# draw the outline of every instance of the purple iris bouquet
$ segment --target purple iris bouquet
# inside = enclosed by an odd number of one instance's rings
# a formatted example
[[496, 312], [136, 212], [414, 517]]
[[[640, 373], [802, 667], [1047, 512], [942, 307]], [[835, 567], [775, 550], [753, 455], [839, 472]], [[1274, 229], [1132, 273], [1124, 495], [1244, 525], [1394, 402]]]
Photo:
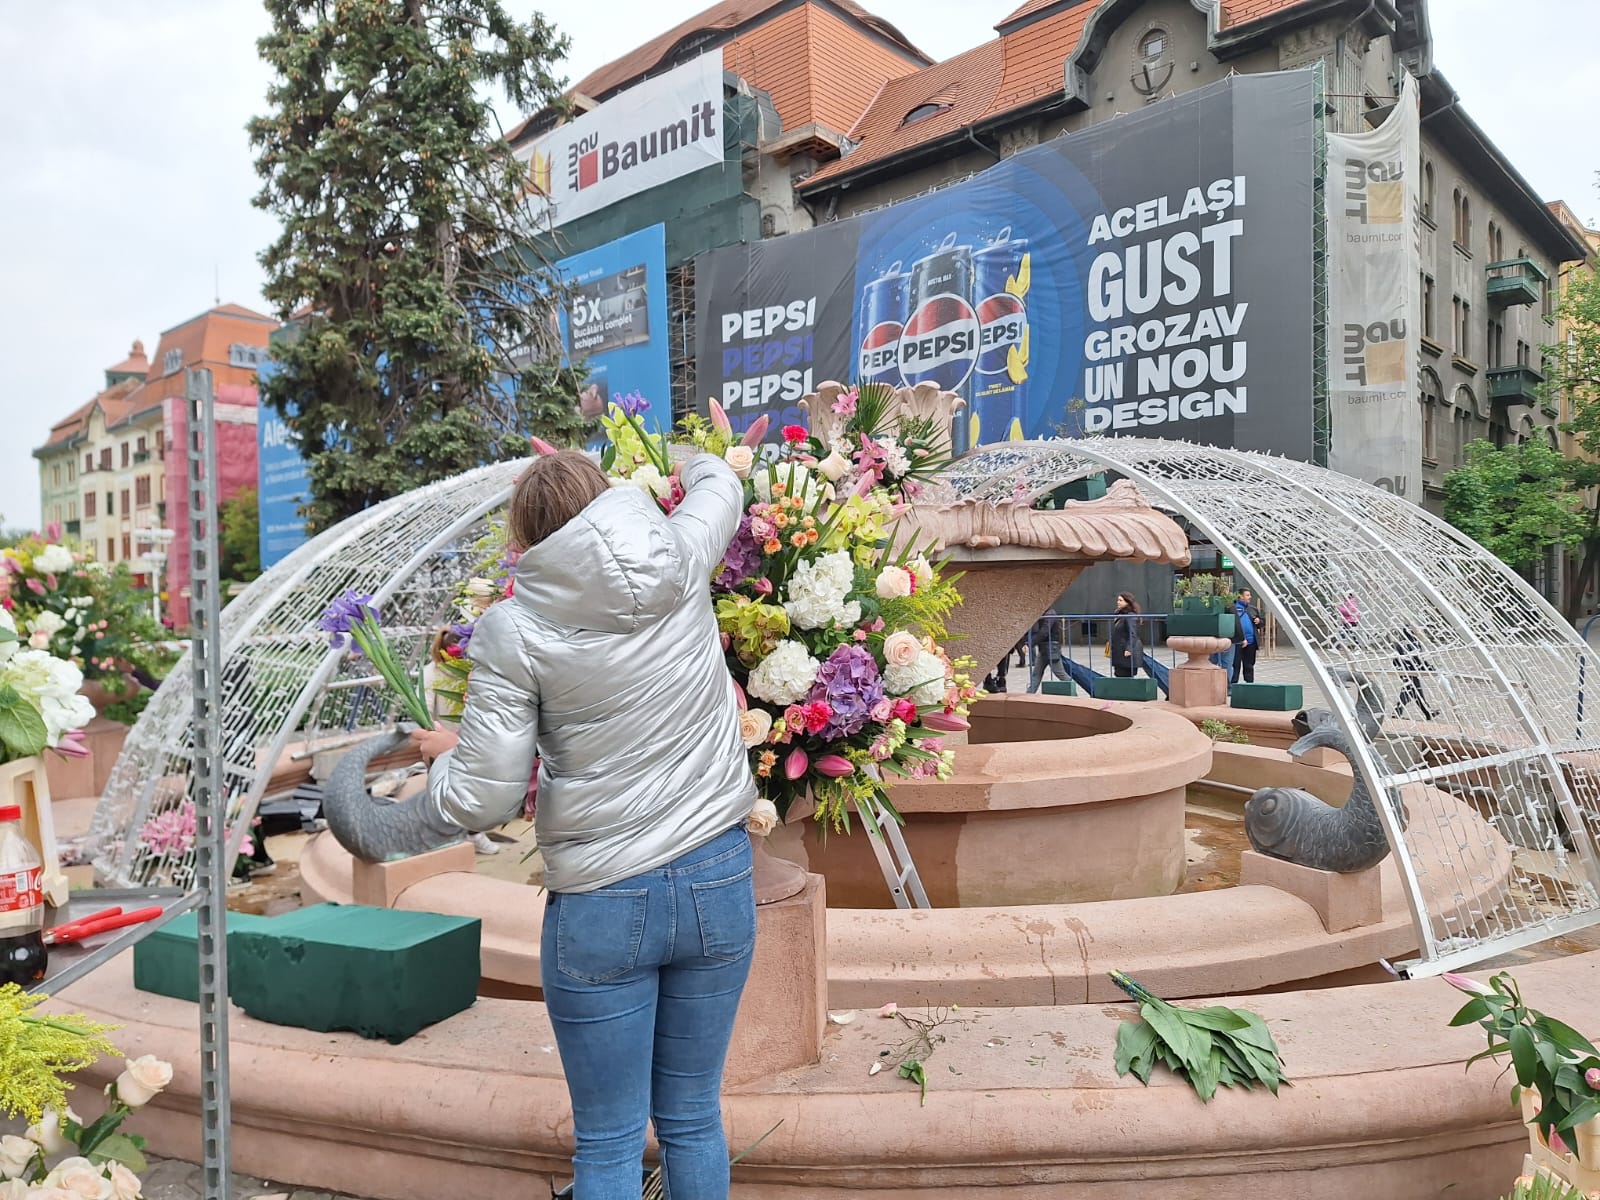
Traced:
[[436, 725], [418, 683], [402, 668], [382, 630], [379, 614], [372, 595], [346, 590], [326, 609], [319, 623], [319, 629], [332, 635], [329, 644], [336, 650], [350, 644], [358, 655], [364, 656], [398, 698], [409, 719], [424, 728], [433, 729]]

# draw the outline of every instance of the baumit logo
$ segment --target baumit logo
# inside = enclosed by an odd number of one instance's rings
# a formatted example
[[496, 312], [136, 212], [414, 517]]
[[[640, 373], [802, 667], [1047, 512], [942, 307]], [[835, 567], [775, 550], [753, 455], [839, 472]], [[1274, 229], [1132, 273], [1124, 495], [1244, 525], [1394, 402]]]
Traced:
[[592, 133], [569, 146], [567, 157], [567, 183], [570, 191], [579, 192], [598, 183], [619, 176], [640, 165], [668, 155], [716, 134], [716, 110], [712, 101], [702, 100], [692, 104], [686, 116], [633, 138], [601, 142], [600, 132]]

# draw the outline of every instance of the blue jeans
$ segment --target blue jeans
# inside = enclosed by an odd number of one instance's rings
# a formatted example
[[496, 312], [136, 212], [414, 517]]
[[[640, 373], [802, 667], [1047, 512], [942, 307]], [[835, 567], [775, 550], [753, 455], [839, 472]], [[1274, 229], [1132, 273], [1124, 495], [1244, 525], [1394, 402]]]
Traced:
[[729, 1159], [720, 1105], [722, 1072], [738, 1004], [749, 972], [757, 925], [748, 833], [740, 825], [662, 867], [590, 893], [550, 893], [543, 923], [541, 968], [544, 993], [572, 1100], [576, 1143], [574, 1200], [639, 1200], [647, 1117], [656, 1125], [668, 1200], [726, 1200], [729, 1188]]

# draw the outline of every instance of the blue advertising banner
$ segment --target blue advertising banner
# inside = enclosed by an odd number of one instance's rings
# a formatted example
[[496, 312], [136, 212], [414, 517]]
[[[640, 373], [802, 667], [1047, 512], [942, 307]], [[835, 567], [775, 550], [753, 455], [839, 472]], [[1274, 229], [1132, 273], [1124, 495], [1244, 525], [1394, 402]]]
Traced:
[[[305, 523], [297, 511], [309, 492], [308, 475], [296, 441], [281, 418], [269, 405], [260, 406], [257, 425], [258, 449], [259, 546], [261, 566], [265, 571], [307, 541]], [[259, 366], [258, 378], [264, 382], [277, 367], [270, 358]]]
[[608, 402], [636, 392], [653, 406], [643, 419], [658, 429], [670, 424], [671, 409], [665, 262], [665, 225], [656, 224], [555, 264], [567, 287], [559, 318], [562, 339], [569, 361], [582, 360], [589, 371], [579, 395], [581, 412], [590, 418], [600, 416]]
[[805, 420], [798, 399], [826, 380], [914, 385], [928, 380], [967, 399], [967, 417], [956, 420], [954, 447], [1063, 434], [1127, 434], [1184, 439], [1310, 458], [1313, 451], [1313, 250], [1315, 97], [1312, 74], [1301, 72], [1240, 76], [1018, 153], [962, 183], [853, 218], [766, 242], [711, 251], [696, 261], [697, 378], [702, 394], [716, 396], [741, 428], [767, 412], [775, 427]]

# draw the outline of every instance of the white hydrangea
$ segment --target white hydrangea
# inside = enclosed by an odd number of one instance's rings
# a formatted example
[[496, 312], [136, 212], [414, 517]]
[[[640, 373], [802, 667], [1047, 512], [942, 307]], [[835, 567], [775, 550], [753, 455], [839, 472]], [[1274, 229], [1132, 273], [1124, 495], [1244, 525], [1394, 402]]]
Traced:
[[639, 488], [658, 498], [664, 498], [670, 494], [671, 485], [669, 480], [661, 474], [658, 468], [653, 465], [648, 464], [637, 467], [625, 482]]
[[74, 556], [67, 548], [58, 544], [50, 544], [34, 556], [32, 564], [35, 571], [46, 574], [57, 574], [71, 569], [75, 564]]
[[883, 676], [886, 689], [891, 695], [906, 696], [921, 707], [942, 703], [946, 692], [945, 662], [933, 653], [923, 650], [911, 663], [903, 665], [890, 664], [885, 670]]
[[750, 695], [772, 704], [786, 706], [800, 702], [806, 696], [816, 679], [820, 665], [801, 642], [786, 640], [779, 643], [770, 654], [751, 671], [747, 683], [747, 690]]
[[815, 560], [799, 563], [789, 583], [784, 607], [795, 627], [808, 630], [828, 627], [836, 623], [854, 624], [860, 620], [860, 604], [846, 599], [854, 580], [854, 567], [850, 553], [844, 549], [823, 555]]
[[38, 709], [47, 729], [47, 746], [56, 746], [63, 735], [86, 725], [96, 716], [91, 703], [78, 693], [83, 683], [82, 672], [72, 663], [37, 649], [22, 649], [15, 652], [0, 671], [0, 686], [10, 686]]
[[781, 463], [765, 468], [756, 468], [752, 480], [756, 494], [763, 503], [771, 503], [773, 482], [784, 484], [786, 495], [800, 497], [807, 508], [813, 507], [819, 492], [819, 484], [809, 469], [801, 465], [793, 463]]

